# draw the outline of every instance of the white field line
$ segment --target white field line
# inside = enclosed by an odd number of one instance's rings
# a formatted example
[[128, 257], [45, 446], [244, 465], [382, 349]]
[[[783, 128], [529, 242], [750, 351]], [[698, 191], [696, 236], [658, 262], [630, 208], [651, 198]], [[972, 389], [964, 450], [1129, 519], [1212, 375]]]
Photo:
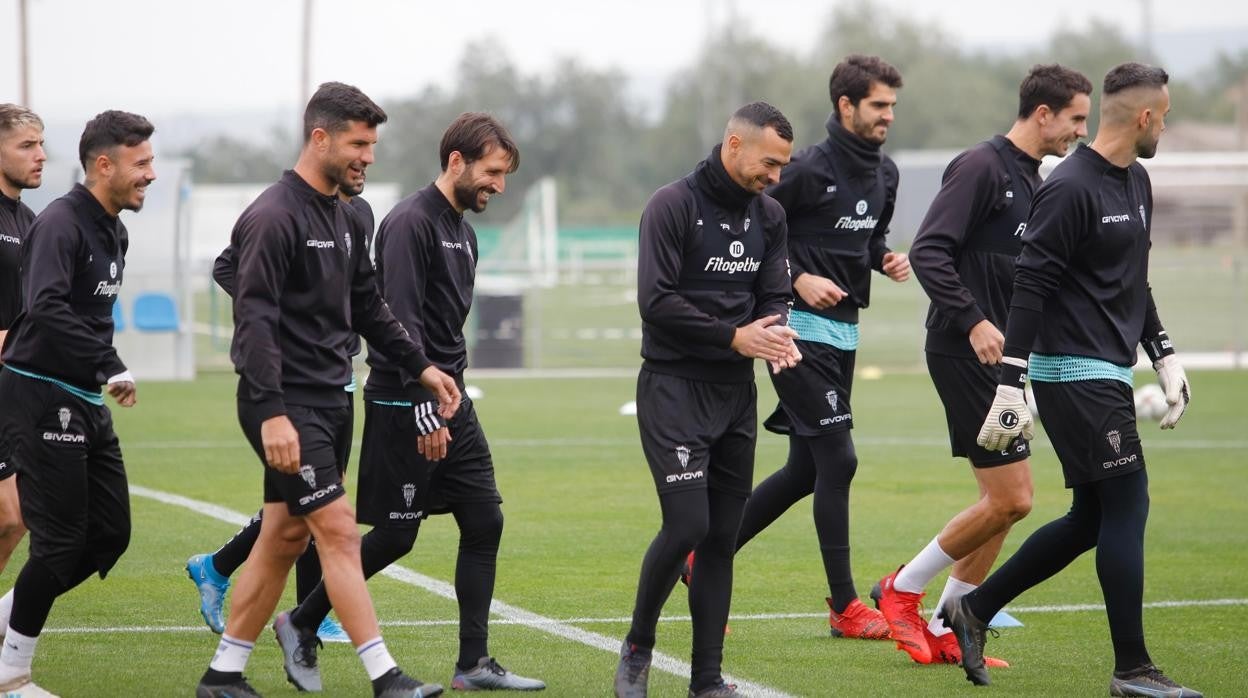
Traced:
[[[189, 626], [135, 626], [46, 628], [44, 632], [65, 634], [122, 633], [177, 633], [210, 632], [204, 624]], [[616, 617], [577, 617], [539, 620], [508, 618], [492, 619], [491, 625], [522, 625], [530, 627], [541, 625], [592, 624], [622, 624], [631, 622], [631, 617], [620, 616]], [[1171, 600], [1145, 603], [1143, 607], [1161, 609], [1203, 607], [1248, 606], [1248, 599], [1227, 598], [1208, 600]], [[1104, 604], [1071, 604], [1061, 605], [1009, 607], [1003, 610], [1012, 614], [1098, 612], [1106, 610]], [[827, 613], [767, 613], [732, 615], [729, 622], [803, 619], [823, 619]], [[458, 620], [452, 619], [433, 620], [381, 621], [381, 627], [417, 627], [458, 626]], [[691, 617], [686, 615], [661, 616], [659, 622], [691, 622]]]
[[[494, 599], [491, 605], [491, 612], [512, 623], [525, 626], [559, 637], [612, 653], [618, 653], [621, 643], [619, 639], [581, 629], [555, 619], [546, 617]], [[251, 518], [247, 515], [205, 502], [132, 484], [129, 491], [133, 494], [190, 510], [235, 525], [241, 525]], [[423, 589], [441, 597], [454, 600], [455, 593], [452, 585], [398, 565], [391, 565], [380, 573], [391, 578]], [[692, 672], [690, 664], [657, 651], [652, 654], [652, 667], [683, 678], [688, 678]], [[788, 698], [788, 694], [768, 687], [725, 675], [726, 680], [737, 684], [746, 694], [778, 698]]]

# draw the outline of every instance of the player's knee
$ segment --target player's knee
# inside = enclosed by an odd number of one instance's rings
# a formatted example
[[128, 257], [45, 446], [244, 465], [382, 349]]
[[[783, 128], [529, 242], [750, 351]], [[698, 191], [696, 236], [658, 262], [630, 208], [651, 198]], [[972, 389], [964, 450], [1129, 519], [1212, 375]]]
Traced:
[[408, 554], [414, 546], [418, 534], [419, 528], [376, 528], [364, 537], [361, 542], [362, 547], [366, 545], [370, 548], [375, 550], [387, 560], [396, 560]]
[[504, 523], [504, 519], [501, 507], [495, 504], [488, 506], [481, 506], [479, 510], [475, 511], [470, 519], [461, 519], [461, 547], [470, 548], [497, 548], [501, 540]]

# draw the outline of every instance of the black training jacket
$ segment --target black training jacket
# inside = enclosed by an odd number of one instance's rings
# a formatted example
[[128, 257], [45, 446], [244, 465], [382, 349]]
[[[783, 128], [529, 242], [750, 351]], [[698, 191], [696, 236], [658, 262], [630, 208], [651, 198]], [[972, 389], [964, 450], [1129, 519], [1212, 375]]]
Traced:
[[95, 392], [110, 378], [127, 370], [112, 345], [114, 330], [112, 310], [121, 286], [128, 243], [128, 232], [119, 218], [109, 215], [92, 193], [79, 183], [70, 192], [49, 204], [34, 220], [23, 243], [22, 272], [22, 310], [13, 322], [5, 343], [3, 358], [5, 364], [66, 382], [83, 390]]
[[752, 382], [753, 362], [730, 349], [735, 329], [761, 317], [779, 314], [785, 319], [793, 298], [786, 252], [786, 226], [783, 208], [767, 194], [755, 195], [731, 181], [721, 162], [718, 146], [690, 175], [660, 188], [649, 200], [641, 217], [638, 265], [638, 303], [642, 320], [642, 353], [645, 368], [660, 373], [716, 382]]
[[[382, 221], [375, 242], [377, 282], [387, 303], [396, 317], [410, 333], [423, 337], [426, 355], [433, 364], [450, 375], [459, 377], [468, 363], [463, 329], [472, 303], [479, 244], [473, 228], [433, 183], [402, 200]], [[373, 399], [399, 399], [424, 402], [430, 399], [428, 393], [384, 351], [370, 343], [367, 361], [371, 369], [365, 388], [366, 397]]]
[[926, 351], [933, 353], [971, 359], [977, 358], [968, 339], [969, 330], [985, 318], [1004, 333], [1014, 281], [1015, 260], [1022, 248], [1022, 238], [1035, 190], [1041, 184], [1038, 161], [1016, 147], [1004, 136], [998, 135], [959, 154], [946, 168], [941, 186], [918, 231], [908, 257], [916, 276], [931, 301], [926, 322], [927, 331]]
[[0, 192], [0, 330], [7, 330], [12, 324], [21, 309], [21, 269], [22, 243], [35, 217], [31, 209], [19, 200], [10, 199]]
[[379, 294], [370, 261], [358, 236], [358, 224], [353, 224], [337, 196], [320, 194], [293, 171], [287, 171], [243, 212], [233, 230], [230, 243], [237, 249], [238, 265], [234, 299], [234, 335], [230, 355], [240, 376], [239, 399], [258, 403], [261, 420], [284, 413], [286, 402], [309, 406], [340, 406], [349, 398], [341, 388], [351, 380], [350, 351], [352, 335], [357, 332], [399, 358], [406, 369], [417, 375], [429, 365], [419, 344], [395, 320]]
[[802, 149], [783, 170], [779, 182], [767, 191], [784, 207], [788, 228], [788, 252], [794, 280], [805, 272], [830, 279], [849, 295], [834, 306], [821, 310], [810, 307], [794, 292], [794, 308], [843, 322], [857, 323], [860, 309], [869, 305], [871, 270], [882, 271], [883, 256], [890, 251], [885, 241], [893, 214], [899, 178], [896, 164], [875, 145], [864, 140], [843, 128], [834, 116], [827, 123], [829, 138], [818, 144]]

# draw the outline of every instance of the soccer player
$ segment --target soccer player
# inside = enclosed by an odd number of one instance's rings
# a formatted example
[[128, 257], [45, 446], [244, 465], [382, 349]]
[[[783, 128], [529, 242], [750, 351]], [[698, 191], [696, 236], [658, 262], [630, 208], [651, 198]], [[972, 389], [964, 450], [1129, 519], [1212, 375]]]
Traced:
[[[196, 586], [200, 599], [200, 614], [213, 633], [221, 634], [224, 630], [223, 603], [230, 584], [230, 578], [248, 557], [258, 537], [263, 514], [262, 509], [214, 553], [198, 554], [189, 557], [185, 567], [189, 577]], [[363, 192], [364, 175], [361, 171], [358, 182], [352, 180], [340, 185], [339, 198], [348, 205], [345, 209], [356, 224], [352, 240], [364, 247], [364, 255], [369, 258], [368, 244], [375, 228], [373, 211], [367, 201], [359, 196]], [[308, 549], [296, 560], [296, 599], [301, 602], [321, 580], [321, 569], [314, 541], [310, 541]], [[226, 293], [232, 297], [237, 273], [237, 251], [233, 245], [228, 245], [214, 262], [213, 278]], [[349, 638], [338, 623], [327, 615], [317, 631], [318, 637], [327, 642], [349, 642]], [[359, 336], [353, 334], [348, 350], [350, 357], [359, 353]], [[349, 393], [356, 391], [356, 382], [353, 374], [344, 389]], [[353, 400], [348, 399], [349, 421], [354, 422]], [[345, 450], [350, 451], [350, 439]], [[345, 478], [345, 462], [342, 477]]]
[[[545, 682], [517, 675], [498, 664], [488, 651], [488, 625], [503, 519], [491, 453], [471, 400], [464, 396], [459, 412], [449, 422], [437, 414], [435, 396], [403, 374], [390, 352], [370, 343], [368, 362], [371, 369], [365, 388], [365, 422], [360, 464], [357, 520], [374, 528], [362, 538], [361, 553], [364, 576], [370, 577], [407, 554], [415, 544], [421, 520], [431, 514], [452, 513], [460, 533], [454, 588], [460, 609], [459, 654], [450, 684], [457, 690], [541, 690]], [[504, 193], [506, 176], [519, 168], [519, 150], [505, 127], [487, 113], [463, 113], [445, 130], [440, 147], [441, 173], [434, 182], [401, 201], [382, 222], [375, 242], [377, 281], [390, 308], [408, 330], [425, 338], [428, 359], [462, 385], [468, 355], [463, 330], [471, 306], [478, 252], [476, 233], [464, 217], [464, 211], [483, 212], [492, 196]], [[289, 614], [289, 623], [298, 631], [300, 651], [287, 653], [287, 660], [302, 665], [293, 673], [316, 672], [316, 630], [332, 607], [323, 583]]]
[[127, 548], [130, 536], [128, 486], [119, 444], [100, 386], [123, 408], [136, 404], [135, 380], [113, 347], [112, 309], [123, 279], [129, 234], [117, 215], [123, 210], [140, 211], [149, 185], [156, 179], [150, 138], [155, 128], [144, 117], [121, 111], [105, 111], [87, 122], [78, 149], [86, 181], [49, 205], [32, 223], [22, 244], [22, 308], [6, 335], [0, 379], [0, 426], [21, 469], [18, 482], [22, 516], [30, 532], [29, 558], [17, 577], [0, 660], [0, 690], [26, 695], [48, 695], [31, 682], [31, 665], [36, 643], [57, 598], [96, 573], [104, 578]]
[[[459, 391], [451, 379], [429, 363], [419, 343], [393, 317], [378, 293], [363, 246], [348, 242], [353, 227], [337, 195], [342, 183], [359, 182], [373, 155], [378, 125], [387, 119], [383, 110], [354, 86], [330, 82], [320, 86], [307, 105], [304, 117], [304, 144], [295, 167], [262, 193], [241, 215], [230, 238], [239, 258], [234, 301], [235, 330], [231, 354], [239, 374], [238, 409], [242, 430], [265, 466], [263, 524], [236, 587], [232, 611], [216, 652], [196, 691], [198, 698], [257, 696], [242, 675], [255, 641], [281, 595], [289, 569], [314, 535], [328, 589], [378, 696], [426, 697], [442, 693], [440, 685], [424, 684], [402, 673], [384, 646], [360, 567], [359, 534], [340, 479], [351, 429], [346, 386], [351, 372], [348, 350], [355, 331], [397, 357], [403, 368], [437, 394], [440, 409], [448, 419], [458, 406]], [[283, 648], [293, 644], [293, 630], [280, 616], [273, 626]]]
[[696, 548], [698, 568], [690, 583], [689, 604], [693, 620], [691, 696], [738, 696], [735, 686], [724, 682], [721, 673], [724, 630], [730, 603], [736, 536], [752, 481], [756, 434], [756, 392], [752, 358], [766, 359], [775, 371], [793, 366], [800, 357], [784, 319], [792, 299], [786, 254], [786, 227], [783, 208], [763, 190], [778, 181], [783, 166], [791, 160], [792, 126], [780, 111], [765, 102], [753, 102], [735, 111], [727, 125], [722, 142], [688, 175], [657, 190], [641, 217], [638, 268], [638, 302], [643, 323], [642, 365], [637, 384], [638, 420], [642, 444], [659, 496], [663, 522], [643, 560], [631, 627], [624, 641], [614, 683], [616, 696], [645, 697], [658, 617], [687, 555]]
[[[46, 160], [42, 121], [35, 113], [21, 106], [6, 103], [0, 105], [0, 346], [21, 309], [21, 268], [22, 244], [35, 217], [33, 213], [20, 199], [22, 190], [41, 186], [43, 165]], [[15, 478], [16, 466], [4, 435], [0, 432], [0, 573], [5, 567], [13, 551], [25, 533], [20, 511]], [[0, 599], [0, 632], [6, 626], [12, 602], [11, 591]], [[14, 409], [15, 405], [0, 405], [0, 410]]]
[[869, 304], [872, 270], [900, 283], [910, 277], [907, 255], [890, 251], [885, 241], [893, 212], [899, 176], [894, 162], [880, 151], [891, 125], [902, 77], [894, 67], [876, 56], [850, 55], [834, 68], [828, 83], [833, 109], [827, 123], [828, 139], [797, 153], [769, 194], [784, 207], [789, 234], [788, 247], [795, 299], [788, 325], [798, 333], [797, 346], [804, 359], [796, 369], [771, 375], [780, 403], [763, 425], [769, 430], [790, 437], [787, 463], [756, 487], [749, 499], [735, 544], [738, 550], [804, 497], [814, 494], [813, 517], [829, 590], [829, 624], [833, 636], [866, 639], [887, 639], [888, 627], [880, 612], [859, 602], [852, 578], [849, 542], [849, 489], [858, 464], [850, 432], [853, 425], [850, 397], [859, 331], [859, 312]]
[[1036, 192], [1018, 260], [1006, 331], [999, 386], [977, 440], [987, 450], [1004, 450], [1020, 435], [1027, 439], [1034, 429], [1022, 393], [1029, 373], [1038, 408], [1073, 495], [1070, 512], [1039, 529], [977, 589], [943, 604], [941, 614], [958, 639], [968, 680], [980, 686], [991, 682], [983, 660], [986, 624], [1008, 601], [1059, 572], [1088, 549], [1096, 548], [1096, 569], [1105, 601], [1115, 659], [1109, 694], [1116, 696], [1200, 696], [1196, 691], [1179, 686], [1154, 666], [1145, 645], [1142, 621], [1144, 566], [1143, 541], [1149, 503], [1146, 469], [1133, 405], [1131, 372], [1141, 343], [1157, 371], [1170, 408], [1160, 423], [1163, 430], [1176, 426], [1192, 394], [1185, 373], [1160, 322], [1147, 280], [1153, 201], [1149, 174], [1137, 160], [1154, 156], [1170, 104], [1165, 70], [1135, 62], [1112, 67], [1104, 79], [1098, 132], [1090, 146], [1079, 146]]
[[1045, 155], [1064, 156], [1072, 143], [1086, 136], [1092, 86], [1084, 75], [1059, 65], [1035, 65], [1020, 84], [1017, 118], [1008, 132], [980, 143], [955, 157], [944, 173], [942, 185], [918, 231], [909, 255], [916, 275], [931, 301], [927, 319], [926, 357], [929, 373], [945, 408], [953, 456], [969, 459], [980, 492], [979, 500], [953, 518], [917, 556], [879, 583], [877, 604], [888, 621], [892, 639], [918, 663], [960, 663], [957, 641], [936, 617], [928, 624], [919, 615], [919, 602], [929, 581], [952, 564], [953, 568], [937, 606], [973, 590], [987, 575], [1011, 526], [1030, 512], [1033, 490], [1027, 442], [1020, 437], [1000, 450], [987, 451], [976, 444], [980, 420], [995, 396], [1014, 270], [1033, 195], [1040, 183], [1039, 164]]

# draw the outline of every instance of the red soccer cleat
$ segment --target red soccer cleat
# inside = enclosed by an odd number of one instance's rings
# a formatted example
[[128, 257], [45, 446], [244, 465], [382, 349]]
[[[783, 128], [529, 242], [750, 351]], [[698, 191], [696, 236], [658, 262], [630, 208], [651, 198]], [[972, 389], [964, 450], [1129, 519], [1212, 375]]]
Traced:
[[[932, 658], [928, 663], [937, 664], [952, 664], [956, 665], [961, 663], [961, 652], [955, 634], [951, 632], [938, 636], [932, 634], [928, 628], [924, 626], [927, 644], [931, 649]], [[1006, 668], [1010, 666], [1008, 662], [1002, 659], [985, 656], [984, 663], [986, 667], [995, 668]]]
[[916, 663], [927, 664], [933, 661], [934, 650], [928, 644], [927, 622], [923, 619], [919, 611], [921, 601], [925, 594], [899, 591], [893, 587], [894, 578], [902, 568], [884, 577], [871, 594], [887, 623], [891, 637], [896, 643], [897, 649], [905, 651]]
[[691, 551], [686, 558], [681, 570], [679, 579], [685, 586], [689, 586], [691, 581], [695, 557], [695, 553]]
[[843, 613], [839, 614], [832, 610], [832, 598], [826, 598], [829, 608], [829, 622], [831, 634], [835, 637], [843, 637], [856, 639], [879, 640], [889, 639], [889, 629], [888, 624], [883, 615], [878, 610], [870, 608], [863, 604], [857, 599], [853, 600], [845, 609]]

